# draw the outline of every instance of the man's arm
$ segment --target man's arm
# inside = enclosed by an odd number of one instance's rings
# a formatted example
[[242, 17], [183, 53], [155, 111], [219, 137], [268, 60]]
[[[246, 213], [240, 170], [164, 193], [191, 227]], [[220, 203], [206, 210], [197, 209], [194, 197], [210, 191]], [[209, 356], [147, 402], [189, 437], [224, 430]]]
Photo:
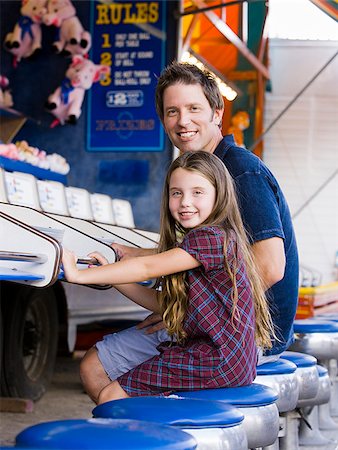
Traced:
[[255, 242], [252, 246], [253, 253], [259, 275], [260, 275], [266, 288], [267, 289], [274, 285], [284, 277], [286, 260], [285, 256], [283, 239], [278, 237], [275, 237]]

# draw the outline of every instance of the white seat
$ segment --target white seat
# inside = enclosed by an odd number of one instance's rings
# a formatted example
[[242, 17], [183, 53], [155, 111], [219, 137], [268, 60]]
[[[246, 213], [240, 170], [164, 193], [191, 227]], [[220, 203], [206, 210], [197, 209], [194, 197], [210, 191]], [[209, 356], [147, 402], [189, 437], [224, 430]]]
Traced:
[[109, 224], [115, 224], [115, 220], [113, 212], [112, 201], [111, 196], [107, 195], [95, 193], [90, 195], [92, 210], [95, 222]]
[[37, 210], [41, 211], [37, 185], [37, 179], [33, 175], [20, 172], [9, 172], [5, 171], [5, 178], [7, 195], [7, 199], [10, 204], [12, 204], [24, 206], [28, 206]]
[[65, 187], [62, 183], [54, 181], [46, 180], [38, 180], [37, 183], [39, 198], [41, 207], [44, 212], [58, 214], [62, 215], [69, 216], [69, 212], [66, 198]]
[[130, 203], [126, 200], [118, 199], [113, 199], [112, 202], [113, 213], [115, 218], [116, 225], [123, 227], [131, 228], [135, 228], [135, 226], [132, 208]]
[[5, 171], [0, 166], [0, 202], [7, 202], [7, 194], [5, 176]]
[[85, 189], [74, 187], [65, 187], [67, 203], [70, 215], [72, 217], [83, 219], [91, 221], [94, 219], [91, 205], [90, 196], [89, 192]]

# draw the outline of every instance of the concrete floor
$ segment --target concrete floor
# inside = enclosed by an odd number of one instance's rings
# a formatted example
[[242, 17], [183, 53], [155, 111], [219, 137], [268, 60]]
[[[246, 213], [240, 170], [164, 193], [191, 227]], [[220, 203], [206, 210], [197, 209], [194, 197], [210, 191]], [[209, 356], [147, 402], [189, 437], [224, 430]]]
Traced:
[[87, 418], [91, 417], [91, 411], [95, 405], [83, 391], [79, 378], [78, 372], [80, 359], [69, 357], [59, 357], [57, 361], [53, 379], [49, 389], [46, 393], [39, 401], [35, 403], [32, 412], [22, 413], [0, 413], [0, 446], [15, 446], [15, 438], [18, 433], [29, 426], [42, 422], [73, 418]]

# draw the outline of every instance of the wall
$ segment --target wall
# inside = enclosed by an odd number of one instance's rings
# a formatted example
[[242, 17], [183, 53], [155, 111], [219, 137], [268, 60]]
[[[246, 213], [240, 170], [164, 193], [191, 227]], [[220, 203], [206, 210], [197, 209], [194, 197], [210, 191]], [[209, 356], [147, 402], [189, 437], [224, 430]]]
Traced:
[[[321, 273], [323, 284], [335, 279], [334, 266], [338, 244], [338, 129], [337, 125], [338, 109], [338, 92], [337, 88], [338, 70], [338, 58], [336, 57], [272, 128], [264, 138], [264, 160], [276, 175], [287, 197], [292, 214], [299, 248], [301, 264]], [[272, 92], [266, 94], [265, 129], [271, 124], [274, 119], [328, 61], [336, 52], [338, 42], [328, 41], [291, 41], [272, 39], [270, 43], [270, 63]]]
[[[52, 53], [50, 46], [54, 39], [54, 28], [43, 26], [43, 50], [39, 56], [23, 60], [14, 68], [12, 62], [12, 55], [3, 49], [4, 36], [12, 30], [19, 16], [21, 1], [0, 1], [1, 73], [9, 78], [15, 108], [30, 117], [14, 140], [27, 140], [29, 144], [44, 150], [48, 153], [56, 152], [65, 157], [71, 166], [71, 170], [68, 176], [68, 184], [85, 188], [91, 192], [97, 192], [107, 194], [115, 198], [128, 199], [132, 204], [137, 227], [157, 231], [159, 226], [159, 209], [162, 184], [166, 168], [171, 159], [172, 151], [170, 144], [166, 141], [162, 152], [87, 152], [86, 144], [87, 96], [84, 102], [82, 115], [75, 126], [68, 125], [49, 128], [54, 117], [43, 108], [48, 95], [60, 84], [69, 63], [68, 59]], [[171, 37], [168, 41], [166, 60], [171, 61], [175, 54], [175, 23], [172, 12], [177, 2], [168, 1], [167, 28], [170, 32]], [[89, 1], [73, 1], [77, 13], [84, 27], [89, 30]], [[114, 162], [116, 167], [110, 166], [111, 171], [105, 173], [99, 170], [105, 162]], [[133, 170], [138, 171], [131, 177]]]

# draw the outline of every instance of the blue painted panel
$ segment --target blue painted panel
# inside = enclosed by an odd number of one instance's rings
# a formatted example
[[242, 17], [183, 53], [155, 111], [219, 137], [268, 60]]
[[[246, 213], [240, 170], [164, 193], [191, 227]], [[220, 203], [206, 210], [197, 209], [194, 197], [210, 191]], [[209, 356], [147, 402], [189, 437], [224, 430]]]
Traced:
[[164, 131], [156, 112], [154, 101], [154, 93], [158, 76], [165, 65], [166, 38], [166, 2], [160, 1], [144, 2], [104, 4], [100, 2], [93, 2], [91, 6], [91, 28], [93, 44], [90, 54], [93, 61], [111, 66], [111, 74], [99, 82], [94, 84], [89, 93], [88, 112], [88, 149], [94, 151], [163, 151], [164, 137]]

